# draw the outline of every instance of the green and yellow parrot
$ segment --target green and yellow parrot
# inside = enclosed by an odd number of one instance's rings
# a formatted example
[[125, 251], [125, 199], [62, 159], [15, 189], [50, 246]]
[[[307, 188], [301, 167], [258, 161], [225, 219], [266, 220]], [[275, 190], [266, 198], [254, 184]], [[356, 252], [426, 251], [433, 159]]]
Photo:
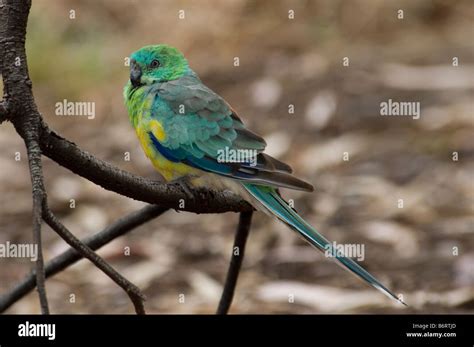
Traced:
[[305, 238], [311, 245], [324, 252], [330, 252], [339, 263], [374, 287], [398, 302], [402, 301], [356, 262], [333, 249], [331, 243], [295, 212], [279, 194], [280, 187], [306, 191], [314, 191], [312, 185], [294, 177], [290, 166], [264, 153], [266, 144], [264, 139], [247, 128], [232, 107], [221, 97], [203, 84], [195, 72], [191, 69], [182, 53], [175, 48], [161, 44], [146, 46], [133, 53], [130, 58], [130, 78], [124, 89], [124, 97], [130, 120], [135, 129], [143, 150], [154, 166], [167, 181], [177, 181], [189, 186], [206, 187], [221, 190], [230, 190], [250, 203], [257, 209], [275, 217]]

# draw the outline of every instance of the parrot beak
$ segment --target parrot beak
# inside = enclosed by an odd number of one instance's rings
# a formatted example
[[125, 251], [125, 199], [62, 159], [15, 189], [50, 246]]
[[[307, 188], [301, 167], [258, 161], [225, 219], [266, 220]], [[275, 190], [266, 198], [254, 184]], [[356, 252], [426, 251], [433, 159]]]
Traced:
[[133, 87], [138, 87], [142, 85], [141, 82], [142, 71], [140, 67], [133, 58], [130, 62], [131, 63], [130, 68], [130, 80]]

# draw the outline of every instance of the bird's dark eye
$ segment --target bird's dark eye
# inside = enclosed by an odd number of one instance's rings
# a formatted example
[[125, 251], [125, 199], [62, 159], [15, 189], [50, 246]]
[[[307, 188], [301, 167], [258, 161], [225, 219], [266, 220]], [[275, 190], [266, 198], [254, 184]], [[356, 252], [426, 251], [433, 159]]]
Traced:
[[159, 61], [155, 59], [156, 60], [152, 60], [150, 64], [151, 69], [152, 68], [156, 68], [160, 66], [160, 62]]

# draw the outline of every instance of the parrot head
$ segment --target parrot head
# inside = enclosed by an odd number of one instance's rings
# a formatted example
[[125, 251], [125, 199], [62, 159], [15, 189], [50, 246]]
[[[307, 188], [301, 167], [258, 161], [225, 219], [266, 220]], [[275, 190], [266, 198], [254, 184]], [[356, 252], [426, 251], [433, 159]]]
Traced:
[[158, 45], [151, 45], [143, 47], [130, 55], [130, 82], [134, 88], [146, 85], [174, 80], [183, 76], [189, 69], [188, 63], [182, 53], [175, 48], [164, 44]]

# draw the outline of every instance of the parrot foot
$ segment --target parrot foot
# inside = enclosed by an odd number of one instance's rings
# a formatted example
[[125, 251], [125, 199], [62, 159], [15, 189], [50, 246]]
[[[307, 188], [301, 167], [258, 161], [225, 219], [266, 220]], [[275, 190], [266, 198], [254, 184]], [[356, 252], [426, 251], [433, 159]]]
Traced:
[[194, 194], [192, 193], [190, 181], [189, 182], [190, 177], [186, 176], [182, 176], [170, 182], [171, 184], [175, 184], [181, 187], [183, 191], [184, 191], [186, 195], [188, 200], [194, 200]]

